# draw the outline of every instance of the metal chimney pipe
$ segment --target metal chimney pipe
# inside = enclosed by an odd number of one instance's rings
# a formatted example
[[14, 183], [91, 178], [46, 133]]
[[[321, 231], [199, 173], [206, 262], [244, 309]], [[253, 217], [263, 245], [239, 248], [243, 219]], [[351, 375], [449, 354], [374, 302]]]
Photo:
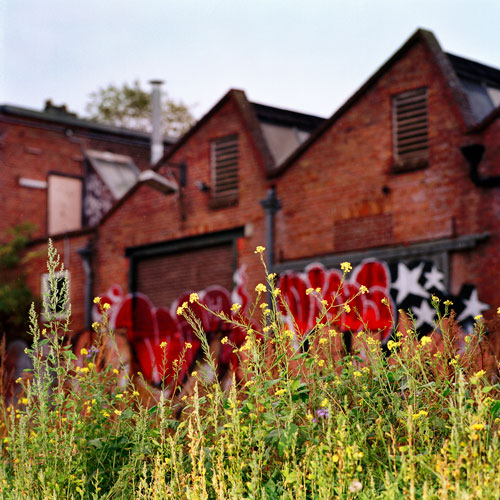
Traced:
[[151, 98], [152, 120], [151, 151], [151, 165], [155, 165], [163, 156], [163, 136], [161, 128], [161, 86], [164, 82], [160, 80], [152, 80], [149, 82], [152, 86]]

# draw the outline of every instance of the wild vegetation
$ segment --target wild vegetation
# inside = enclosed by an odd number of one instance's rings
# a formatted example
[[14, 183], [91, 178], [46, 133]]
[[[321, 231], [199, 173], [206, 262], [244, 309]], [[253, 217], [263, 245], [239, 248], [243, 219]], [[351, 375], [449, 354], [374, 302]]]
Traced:
[[[133, 377], [119, 361], [109, 362], [115, 338], [109, 328], [106, 307], [101, 306], [102, 320], [96, 325], [96, 343], [75, 354], [64, 341], [70, 327], [70, 313], [63, 319], [55, 313], [61, 301], [67, 301], [67, 288], [57, 286], [58, 256], [50, 246], [48, 264], [52, 291], [44, 298], [44, 315], [39, 317], [32, 306], [30, 317], [32, 371], [17, 381], [22, 390], [18, 402], [1, 406], [1, 438], [0, 493], [4, 499], [298, 499], [498, 498], [500, 487], [500, 387], [495, 379], [499, 366], [483, 357], [488, 340], [482, 318], [477, 318], [475, 332], [464, 337], [463, 353], [456, 352], [458, 331], [449, 303], [442, 308], [433, 300], [439, 315], [434, 334], [420, 338], [409, 317], [396, 326], [387, 353], [369, 331], [356, 335], [353, 354], [346, 354], [336, 318], [348, 304], [324, 303], [316, 290], [311, 290], [323, 307], [314, 329], [299, 337], [283, 321], [284, 305], [272, 274], [258, 286], [253, 321], [238, 314], [228, 317], [213, 310], [213, 314], [247, 332], [243, 346], [234, 349], [240, 364], [228, 389], [211, 375], [217, 371], [208, 342], [187, 301], [178, 310], [192, 325], [204, 349], [206, 363], [193, 372], [192, 392], [181, 394], [178, 387], [150, 393], [157, 401], [148, 404], [140, 376]], [[351, 266], [344, 262], [342, 268], [345, 278]], [[196, 294], [190, 295], [191, 304], [198, 300]], [[262, 258], [263, 247], [256, 249]]]

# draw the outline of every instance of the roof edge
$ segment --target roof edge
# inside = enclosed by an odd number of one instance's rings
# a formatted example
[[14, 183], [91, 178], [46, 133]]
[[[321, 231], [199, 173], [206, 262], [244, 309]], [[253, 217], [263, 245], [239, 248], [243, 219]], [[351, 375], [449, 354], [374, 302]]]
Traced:
[[468, 99], [446, 55], [441, 48], [434, 34], [430, 31], [418, 28], [402, 46], [365, 81], [330, 118], [320, 125], [318, 129], [271, 173], [269, 177], [274, 179], [283, 173], [317, 140], [363, 96], [367, 90], [373, 86], [392, 65], [409, 51], [416, 42], [424, 42], [433, 55], [436, 62], [447, 82], [460, 111], [466, 127], [471, 126], [474, 122]]

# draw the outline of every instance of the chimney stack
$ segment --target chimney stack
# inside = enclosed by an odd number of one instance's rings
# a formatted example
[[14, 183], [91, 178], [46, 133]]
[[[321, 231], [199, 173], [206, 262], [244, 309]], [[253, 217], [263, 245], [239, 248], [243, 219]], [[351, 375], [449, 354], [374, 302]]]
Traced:
[[149, 82], [152, 86], [151, 100], [152, 116], [151, 154], [151, 165], [155, 165], [163, 156], [163, 134], [161, 128], [161, 86], [164, 82], [160, 80], [153, 80]]

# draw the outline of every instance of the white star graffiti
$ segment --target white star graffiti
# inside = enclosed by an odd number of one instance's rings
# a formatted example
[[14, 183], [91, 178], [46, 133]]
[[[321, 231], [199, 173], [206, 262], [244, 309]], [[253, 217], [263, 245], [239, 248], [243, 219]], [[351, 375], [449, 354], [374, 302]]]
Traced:
[[411, 308], [412, 312], [416, 315], [416, 328], [420, 327], [424, 324], [428, 324], [432, 326], [436, 313], [435, 309], [430, 306], [428, 302], [423, 300], [419, 308], [415, 306]]
[[428, 290], [433, 287], [441, 291], [441, 292], [445, 292], [445, 287], [443, 281], [444, 275], [445, 274], [441, 272], [433, 265], [430, 272], [425, 273], [426, 282], [424, 286]]
[[469, 299], [464, 299], [463, 302], [465, 304], [465, 308], [460, 314], [457, 319], [459, 322], [462, 321], [468, 317], [472, 317], [473, 318], [482, 313], [482, 311], [489, 309], [489, 306], [479, 300], [477, 290], [474, 288], [471, 292]]
[[425, 298], [429, 298], [429, 292], [422, 287], [418, 281], [421, 275], [424, 264], [422, 261], [416, 268], [410, 270], [404, 263], [398, 262], [398, 279], [390, 286], [398, 290], [396, 301], [399, 304], [410, 294]]

